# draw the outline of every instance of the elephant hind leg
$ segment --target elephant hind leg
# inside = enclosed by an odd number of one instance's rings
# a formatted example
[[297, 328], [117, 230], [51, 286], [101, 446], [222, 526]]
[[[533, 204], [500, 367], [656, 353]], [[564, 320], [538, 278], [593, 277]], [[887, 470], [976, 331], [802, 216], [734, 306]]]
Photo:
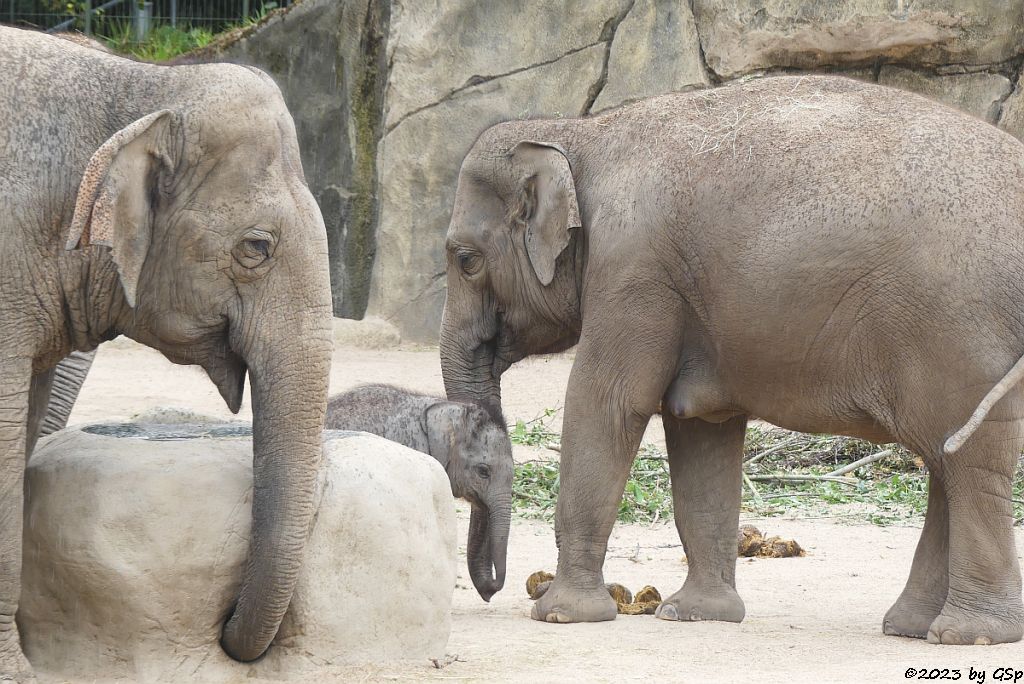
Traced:
[[1024, 606], [1021, 595], [1022, 585], [1013, 532], [1012, 479], [1024, 441], [1024, 423], [1006, 405], [999, 415], [992, 415], [960, 450], [951, 455], [933, 456], [929, 465], [941, 479], [946, 496], [948, 515], [948, 592], [943, 608], [929, 626], [927, 640], [934, 643], [961, 644], [987, 644], [1019, 641], [1024, 633]]
[[929, 478], [929, 491], [926, 518], [907, 583], [900, 596], [883, 618], [883, 632], [887, 635], [926, 638], [931, 624], [940, 613], [946, 601], [948, 589], [949, 551], [949, 524], [947, 500], [942, 480], [933, 473]]

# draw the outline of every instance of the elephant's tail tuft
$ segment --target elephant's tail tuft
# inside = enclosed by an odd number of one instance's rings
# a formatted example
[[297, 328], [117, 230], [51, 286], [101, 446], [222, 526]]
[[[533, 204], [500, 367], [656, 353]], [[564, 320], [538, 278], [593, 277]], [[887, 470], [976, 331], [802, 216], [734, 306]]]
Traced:
[[1014, 365], [985, 396], [981, 401], [965, 425], [945, 441], [943, 449], [945, 454], [949, 455], [955, 453], [970, 437], [985, 419], [992, 407], [1008, 392], [1024, 378], [1024, 357], [1022, 357]]

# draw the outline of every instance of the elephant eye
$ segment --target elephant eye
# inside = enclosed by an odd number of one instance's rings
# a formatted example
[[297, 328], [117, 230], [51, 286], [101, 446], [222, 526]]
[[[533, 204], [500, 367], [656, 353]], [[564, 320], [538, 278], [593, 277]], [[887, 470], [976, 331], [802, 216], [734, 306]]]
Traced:
[[264, 259], [269, 257], [269, 252], [270, 244], [268, 240], [258, 239], [256, 240], [245, 240], [246, 248], [249, 253], [254, 256], [262, 256]]
[[457, 257], [460, 270], [467, 276], [475, 275], [479, 271], [483, 264], [483, 260], [481, 256], [474, 252], [459, 252]]
[[476, 474], [480, 477], [484, 479], [490, 479], [490, 470], [488, 466], [484, 465], [479, 465], [475, 467]]
[[255, 228], [248, 231], [237, 245], [233, 251], [235, 258], [243, 267], [251, 269], [259, 266], [268, 260], [272, 255], [274, 244], [274, 236], [266, 230]]

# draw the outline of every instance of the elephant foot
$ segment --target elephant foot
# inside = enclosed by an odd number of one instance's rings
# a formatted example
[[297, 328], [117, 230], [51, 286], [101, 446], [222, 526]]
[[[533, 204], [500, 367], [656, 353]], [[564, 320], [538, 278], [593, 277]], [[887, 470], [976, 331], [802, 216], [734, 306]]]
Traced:
[[901, 595], [884, 616], [882, 630], [885, 635], [918, 638], [923, 639], [927, 637], [930, 626], [940, 613], [945, 596], [937, 603]]
[[655, 617], [665, 620], [676, 621], [709, 621], [741, 622], [745, 615], [744, 603], [734, 588], [726, 584], [722, 584], [710, 589], [706, 588], [698, 588], [685, 583], [683, 588], [661, 603], [655, 613]]
[[585, 589], [568, 586], [556, 578], [537, 600], [531, 611], [531, 619], [553, 623], [596, 622], [614, 620], [617, 613], [617, 605], [603, 585]]
[[[948, 603], [931, 624], [927, 632], [928, 643], [960, 645], [985, 645], [1018, 642], [1024, 635], [1024, 616], [1019, 608], [1012, 617], [1004, 615], [980, 614], [953, 607]], [[1004, 604], [997, 607], [1002, 612], [1007, 608]]]

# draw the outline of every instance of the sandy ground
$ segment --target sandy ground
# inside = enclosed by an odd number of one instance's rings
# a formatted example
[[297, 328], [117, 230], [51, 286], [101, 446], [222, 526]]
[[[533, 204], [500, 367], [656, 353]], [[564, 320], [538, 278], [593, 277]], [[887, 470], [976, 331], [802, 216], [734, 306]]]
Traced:
[[[881, 617], [903, 587], [919, 531], [913, 528], [838, 524], [826, 520], [748, 519], [766, 533], [795, 538], [810, 552], [805, 558], [742, 560], [736, 580], [748, 610], [743, 624], [663, 622], [650, 616], [622, 616], [610, 623], [551, 626], [529, 620], [530, 602], [523, 584], [532, 571], [556, 568], [556, 550], [550, 524], [514, 519], [509, 551], [507, 585], [488, 605], [477, 598], [462, 564], [455, 597], [448, 663], [355, 668], [329, 673], [337, 681], [417, 680], [500, 681], [602, 681], [643, 680], [686, 682], [721, 681], [903, 681], [912, 667], [920, 678], [937, 678], [946, 667], [948, 677], [971, 682], [971, 670], [985, 673], [985, 682], [1014, 676], [999, 668], [1024, 669], [1024, 644], [977, 647], [938, 647], [916, 640], [885, 637], [880, 632]], [[152, 350], [119, 341], [103, 348], [72, 416], [72, 422], [118, 420], [155, 406], [180, 406], [218, 416], [231, 417], [210, 382], [196, 369], [173, 366]], [[650, 583], [667, 596], [681, 585], [687, 569], [674, 525], [661, 523], [654, 526], [618, 524], [611, 540], [604, 576], [636, 590]], [[436, 350], [373, 351], [340, 348], [333, 359], [332, 392], [362, 383], [385, 381], [424, 391], [441, 392], [442, 385]], [[571, 358], [530, 359], [509, 370], [503, 383], [506, 417], [529, 419], [562, 404]], [[468, 507], [459, 504], [460, 555], [464, 560]], [[659, 426], [652, 426], [647, 439], [659, 441]], [[1017, 532], [1018, 548], [1024, 548], [1024, 532]], [[240, 417], [251, 416], [248, 399]], [[517, 458], [532, 456], [519, 450]]]

